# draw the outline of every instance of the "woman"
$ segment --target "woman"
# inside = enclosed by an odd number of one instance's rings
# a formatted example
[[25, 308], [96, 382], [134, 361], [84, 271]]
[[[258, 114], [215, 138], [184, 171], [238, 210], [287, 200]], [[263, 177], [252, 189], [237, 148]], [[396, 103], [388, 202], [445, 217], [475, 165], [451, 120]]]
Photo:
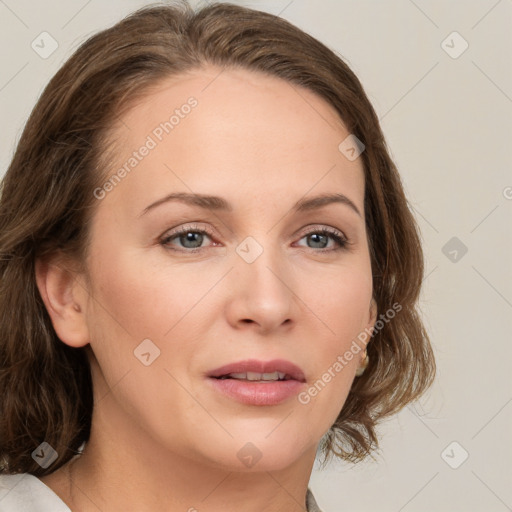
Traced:
[[195, 12], [185, 3], [143, 9], [85, 42], [51, 80], [29, 119], [3, 182], [0, 204], [0, 417], [1, 486], [0, 510], [168, 510], [319, 511], [308, 485], [317, 450], [355, 463], [377, 448], [376, 423], [420, 396], [434, 376], [433, 352], [416, 307], [423, 273], [423, 257], [417, 228], [373, 109], [356, 76], [332, 51], [288, 22], [270, 14], [222, 3]]

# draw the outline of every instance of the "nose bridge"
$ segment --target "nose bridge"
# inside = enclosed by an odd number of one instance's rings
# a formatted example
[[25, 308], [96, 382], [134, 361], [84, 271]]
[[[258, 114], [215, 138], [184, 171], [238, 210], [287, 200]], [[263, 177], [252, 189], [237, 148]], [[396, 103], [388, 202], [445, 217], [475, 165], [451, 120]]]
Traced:
[[266, 237], [260, 236], [261, 242], [250, 236], [243, 240], [236, 248], [237, 256], [236, 269], [234, 275], [236, 292], [235, 301], [241, 301], [242, 306], [238, 313], [241, 319], [247, 320], [249, 319], [267, 327], [278, 325], [290, 317], [293, 295], [288, 277], [290, 273], [286, 271], [286, 263], [285, 256], [277, 245], [271, 243], [272, 234], [268, 234]]

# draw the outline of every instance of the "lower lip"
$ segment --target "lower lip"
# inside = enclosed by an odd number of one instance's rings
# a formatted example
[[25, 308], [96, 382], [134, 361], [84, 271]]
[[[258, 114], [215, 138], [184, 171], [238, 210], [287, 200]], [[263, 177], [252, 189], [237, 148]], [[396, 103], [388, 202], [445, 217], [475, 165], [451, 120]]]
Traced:
[[261, 406], [272, 405], [276, 405], [293, 396], [299, 393], [305, 383], [295, 380], [273, 381], [266, 382], [231, 379], [227, 379], [209, 378], [215, 389], [237, 401], [249, 405], [257, 405]]

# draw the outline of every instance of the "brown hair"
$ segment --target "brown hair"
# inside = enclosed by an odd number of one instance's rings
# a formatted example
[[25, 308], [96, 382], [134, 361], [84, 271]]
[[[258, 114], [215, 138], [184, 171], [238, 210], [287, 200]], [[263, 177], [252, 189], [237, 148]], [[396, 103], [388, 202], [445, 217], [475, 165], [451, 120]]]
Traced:
[[[84, 42], [47, 85], [29, 118], [1, 186], [0, 209], [0, 473], [28, 472], [39, 477], [54, 471], [72, 458], [89, 438], [93, 403], [90, 369], [84, 348], [71, 348], [58, 339], [35, 282], [35, 260], [59, 251], [83, 262], [87, 253], [88, 219], [98, 203], [92, 192], [106, 177], [102, 161], [107, 153], [106, 136], [118, 116], [160, 80], [213, 64], [223, 68], [233, 66], [262, 72], [308, 89], [327, 101], [339, 114], [348, 130], [364, 143], [365, 211], [373, 277], [374, 296], [380, 313], [399, 303], [401, 311], [374, 334], [368, 347], [370, 363], [365, 373], [355, 380], [339, 417], [321, 442], [325, 458], [334, 454], [348, 460], [359, 461], [379, 445], [374, 428], [378, 420], [395, 412], [420, 395], [431, 384], [435, 371], [431, 346], [416, 306], [425, 269], [418, 228], [409, 208], [398, 172], [388, 153], [378, 119], [357, 77], [337, 55], [323, 44], [286, 21], [273, 15], [226, 3], [214, 4], [196, 12], [183, 0], [173, 5], [143, 8]], [[45, 470], [30, 455], [44, 440], [57, 450], [59, 458]]]

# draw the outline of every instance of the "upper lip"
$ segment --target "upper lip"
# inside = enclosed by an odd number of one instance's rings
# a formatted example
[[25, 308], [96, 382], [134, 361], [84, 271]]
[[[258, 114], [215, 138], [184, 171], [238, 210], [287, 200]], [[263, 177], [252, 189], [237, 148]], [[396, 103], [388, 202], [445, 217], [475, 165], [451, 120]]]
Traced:
[[267, 361], [249, 359], [228, 364], [213, 370], [207, 375], [210, 377], [218, 377], [232, 373], [244, 373], [248, 372], [263, 373], [269, 373], [278, 372], [285, 373], [288, 377], [301, 382], [305, 382], [305, 376], [302, 370], [296, 365], [286, 360], [278, 359]]

